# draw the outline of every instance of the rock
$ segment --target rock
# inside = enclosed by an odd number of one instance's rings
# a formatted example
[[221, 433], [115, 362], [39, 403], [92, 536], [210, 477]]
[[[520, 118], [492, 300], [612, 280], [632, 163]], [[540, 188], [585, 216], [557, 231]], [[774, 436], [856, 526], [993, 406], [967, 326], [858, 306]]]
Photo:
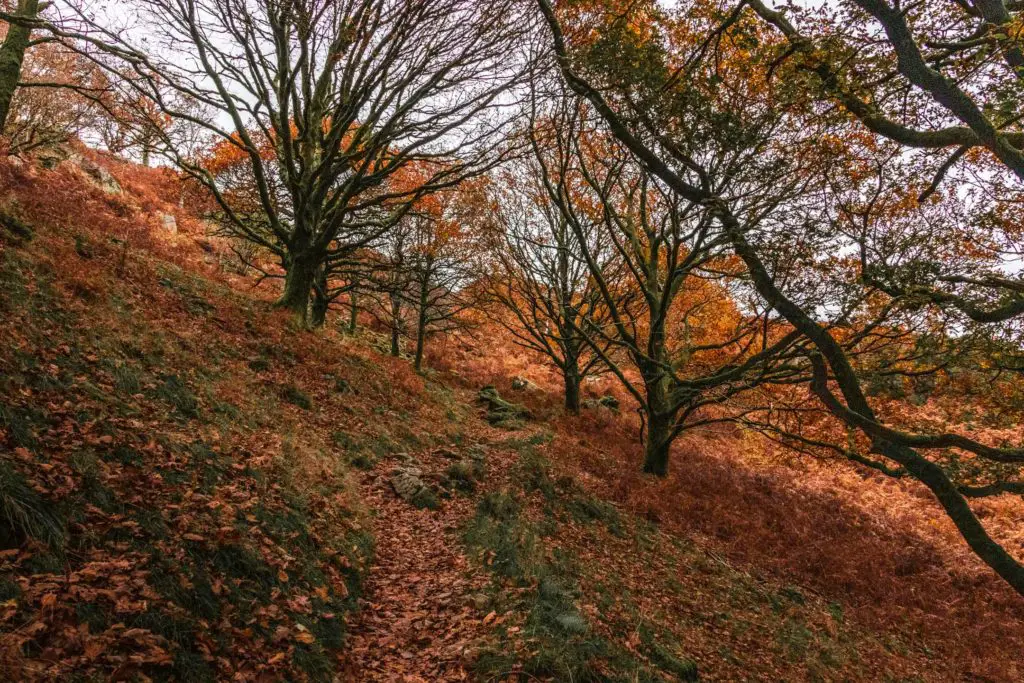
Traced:
[[392, 470], [390, 482], [397, 495], [406, 502], [418, 508], [435, 509], [440, 505], [435, 493], [422, 479], [423, 473], [419, 468], [408, 466]]
[[38, 149], [34, 153], [37, 163], [43, 168], [49, 170], [53, 170], [63, 162], [71, 158], [72, 154], [70, 150], [63, 146], [49, 146]]
[[446, 458], [452, 460], [458, 460], [460, 457], [459, 453], [449, 448], [442, 447], [435, 450], [433, 452], [434, 455]]
[[494, 386], [488, 385], [481, 389], [477, 399], [487, 405], [487, 420], [492, 425], [515, 428], [520, 421], [531, 418], [530, 413], [524, 406], [507, 401], [501, 398]]
[[107, 194], [122, 194], [123, 190], [118, 182], [108, 170], [91, 161], [82, 158], [78, 163], [79, 167], [87, 177], [98, 187]]
[[405, 468], [397, 468], [391, 472], [391, 484], [398, 496], [404, 500], [409, 501], [424, 485], [421, 478], [423, 472], [417, 468], [411, 467]]
[[594, 410], [605, 408], [615, 412], [619, 411], [620, 403], [613, 395], [606, 395], [598, 399], [585, 399], [583, 402], [583, 407], [587, 409]]
[[17, 207], [13, 206], [9, 208], [0, 205], [0, 227], [20, 239], [25, 240], [31, 240], [34, 234], [34, 227], [22, 220], [18, 214]]
[[557, 616], [556, 621], [562, 629], [568, 633], [575, 634], [584, 634], [589, 630], [589, 626], [586, 620], [579, 614], [575, 612], [569, 612]]
[[523, 378], [519, 377], [514, 377], [512, 380], [511, 386], [513, 390], [522, 390], [526, 389], [530, 385], [529, 381]]
[[178, 232], [178, 226], [176, 218], [173, 214], [160, 213], [160, 217], [161, 229], [168, 234], [176, 235]]
[[467, 596], [467, 603], [471, 606], [478, 610], [483, 611], [487, 609], [491, 602], [488, 595], [481, 593], [475, 593]]

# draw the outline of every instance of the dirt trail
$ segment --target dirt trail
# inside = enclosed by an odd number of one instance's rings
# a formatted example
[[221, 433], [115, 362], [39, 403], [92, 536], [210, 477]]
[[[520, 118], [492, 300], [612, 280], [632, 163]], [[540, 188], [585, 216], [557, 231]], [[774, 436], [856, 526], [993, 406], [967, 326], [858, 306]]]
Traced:
[[[486, 632], [483, 608], [474, 602], [488, 581], [487, 576], [473, 569], [461, 550], [459, 527], [473, 512], [473, 499], [457, 495], [441, 502], [440, 510], [420, 510], [399, 499], [390, 485], [389, 474], [397, 462], [387, 458], [365, 475], [361, 485], [364, 502], [376, 512], [373, 531], [376, 542], [375, 560], [369, 572], [362, 604], [350, 623], [342, 681], [460, 681], [472, 678], [466, 670], [467, 660]], [[425, 472], [440, 472], [452, 460], [428, 451], [415, 456]]]

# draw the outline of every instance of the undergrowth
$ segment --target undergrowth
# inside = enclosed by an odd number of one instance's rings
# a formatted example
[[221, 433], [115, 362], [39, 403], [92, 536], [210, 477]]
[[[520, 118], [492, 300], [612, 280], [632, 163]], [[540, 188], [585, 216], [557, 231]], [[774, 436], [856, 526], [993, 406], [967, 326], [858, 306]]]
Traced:
[[[536, 453], [534, 439], [517, 442], [522, 451], [513, 476], [518, 487], [484, 494], [463, 534], [466, 545], [494, 575], [492, 602], [505, 611], [524, 614], [523, 621], [499, 625], [499, 639], [505, 643], [520, 642], [521, 646], [492, 647], [482, 652], [476, 660], [476, 671], [484, 680], [511, 679], [526, 681], [539, 678], [572, 681], [627, 681], [698, 680], [697, 666], [667, 645], [668, 637], [651, 635], [644, 641], [644, 656], [625, 648], [619, 639], [610, 638], [579, 606], [587, 572], [571, 554], [545, 539], [556, 534], [559, 524], [600, 522], [618, 535], [624, 534], [622, 521], [614, 507], [586, 495], [571, 479], [553, 479], [548, 463]], [[541, 501], [540, 517], [530, 502], [538, 493]], [[644, 624], [645, 633], [652, 634], [657, 627]]]
[[[23, 681], [30, 672], [61, 680], [88, 680], [118, 676], [143, 680], [215, 681], [239, 671], [276, 678], [284, 670], [308, 680], [331, 681], [345, 634], [344, 616], [354, 608], [373, 545], [355, 510], [344, 464], [316, 454], [310, 439], [291, 442], [272, 388], [256, 380], [237, 391], [243, 408], [224, 398], [220, 385], [233, 380], [222, 367], [238, 355], [229, 341], [207, 340], [200, 348], [150, 325], [129, 295], [114, 286], [109, 307], [83, 309], [56, 289], [54, 272], [17, 251], [7, 250], [0, 257], [0, 307], [8, 320], [0, 331], [0, 452], [0, 641], [3, 651], [0, 678]], [[216, 295], [199, 281], [168, 268], [157, 286], [180, 299], [186, 316], [209, 315]], [[289, 457], [263, 458], [248, 445], [278, 429]], [[280, 397], [308, 411], [313, 400], [293, 384], [285, 384]], [[301, 467], [319, 468], [312, 476]]]

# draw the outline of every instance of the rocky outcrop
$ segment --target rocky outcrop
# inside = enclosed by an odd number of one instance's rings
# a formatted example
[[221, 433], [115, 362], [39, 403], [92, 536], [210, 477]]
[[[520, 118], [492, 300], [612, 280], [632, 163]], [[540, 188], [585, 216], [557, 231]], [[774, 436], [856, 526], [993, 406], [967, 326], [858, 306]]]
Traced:
[[53, 145], [37, 149], [32, 153], [37, 163], [44, 169], [52, 170], [65, 163], [79, 170], [86, 179], [107, 194], [116, 195], [123, 194], [123, 189], [115, 178], [106, 168], [87, 158], [73, 148], [66, 145]]
[[490, 385], [481, 389], [478, 395], [478, 400], [487, 406], [487, 420], [491, 425], [513, 428], [519, 425], [524, 420], [530, 419], [531, 415], [524, 406], [507, 401], [501, 397], [495, 387]]
[[107, 169], [89, 160], [76, 155], [69, 160], [75, 163], [85, 176], [95, 185], [105, 193], [113, 195], [119, 195], [123, 193], [123, 190], [119, 183]]

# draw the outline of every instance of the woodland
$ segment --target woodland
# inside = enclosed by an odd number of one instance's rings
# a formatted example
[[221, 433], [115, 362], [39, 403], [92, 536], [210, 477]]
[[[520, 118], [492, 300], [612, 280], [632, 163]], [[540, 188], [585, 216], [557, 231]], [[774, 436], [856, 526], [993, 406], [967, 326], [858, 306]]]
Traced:
[[1024, 681], [1024, 218], [1024, 3], [1002, 0], [0, 0], [0, 679], [15, 681]]

